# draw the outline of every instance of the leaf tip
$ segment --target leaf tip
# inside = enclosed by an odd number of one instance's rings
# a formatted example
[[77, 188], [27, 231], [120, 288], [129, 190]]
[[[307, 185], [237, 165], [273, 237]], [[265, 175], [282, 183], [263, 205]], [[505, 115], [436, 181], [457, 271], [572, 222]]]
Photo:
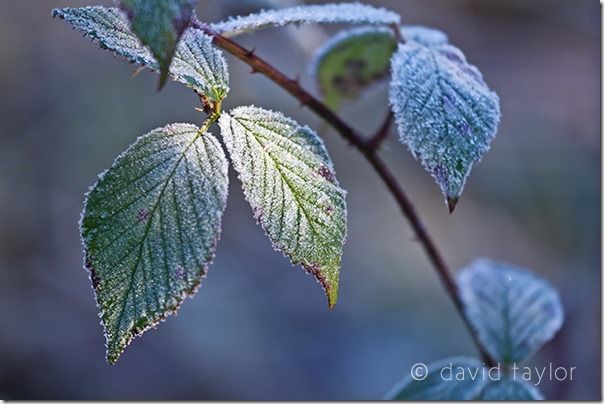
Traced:
[[447, 196], [446, 201], [449, 213], [450, 214], [452, 214], [456, 207], [459, 200], [459, 197], [453, 197]]
[[169, 70], [166, 66], [166, 68], [162, 68], [161, 71], [157, 90], [158, 92], [161, 91], [167, 82], [168, 78]]

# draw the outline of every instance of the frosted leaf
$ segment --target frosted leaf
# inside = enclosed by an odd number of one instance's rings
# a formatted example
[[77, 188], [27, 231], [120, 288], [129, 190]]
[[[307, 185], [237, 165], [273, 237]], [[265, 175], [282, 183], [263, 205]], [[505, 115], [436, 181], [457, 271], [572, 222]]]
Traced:
[[[310, 74], [316, 79], [326, 104], [333, 108], [337, 108], [344, 99], [354, 99], [367, 87], [387, 77], [390, 72], [390, 59], [397, 47], [397, 43], [391, 28], [379, 27], [361, 27], [340, 32], [329, 40], [317, 50], [310, 65]], [[414, 41], [427, 46], [440, 45], [447, 42], [447, 36], [440, 31], [420, 26], [402, 26], [400, 30], [405, 41]]]
[[[213, 47], [211, 38], [197, 29], [189, 28], [185, 32], [178, 46], [170, 68], [170, 75], [173, 80], [180, 82], [215, 101], [220, 101], [225, 97], [229, 89], [228, 84], [229, 80], [226, 62], [221, 51]], [[73, 27], [84, 32], [88, 36], [99, 43], [102, 48], [108, 49], [132, 62], [155, 71], [159, 70], [159, 65], [151, 53], [130, 30], [128, 19], [118, 8], [92, 7], [53, 9], [53, 16], [62, 18], [69, 22]]]
[[448, 43], [448, 38], [446, 34], [439, 30], [417, 25], [409, 26], [411, 25], [403, 25], [400, 29], [402, 36], [406, 42], [415, 42], [428, 47], [435, 47], [440, 45], [444, 45]]
[[99, 307], [107, 341], [107, 360], [113, 364], [131, 340], [176, 311], [185, 297], [194, 294], [213, 257], [220, 231], [222, 214], [226, 204], [228, 180], [226, 158], [218, 141], [210, 133], [201, 133], [196, 126], [188, 124], [172, 124], [143, 135], [117, 159], [109, 170], [102, 174], [87, 196], [81, 222], [81, 230], [86, 256], [85, 265], [88, 269]]
[[521, 379], [519, 374], [515, 378], [505, 375], [501, 375], [500, 379], [489, 381], [480, 394], [478, 399], [488, 401], [518, 401], [539, 400], [543, 400], [544, 398], [540, 391], [533, 385]]
[[345, 192], [339, 187], [331, 161], [321, 140], [312, 130], [279, 113], [251, 106], [235, 108], [228, 114], [223, 114], [219, 121], [221, 131], [235, 169], [239, 175], [244, 193], [254, 212], [255, 217], [273, 242], [274, 247], [288, 255], [294, 264], [300, 264], [317, 278], [325, 289], [330, 307], [334, 305], [337, 299], [342, 248], [346, 235], [346, 213]]
[[[487, 379], [483, 374], [484, 369], [481, 363], [475, 359], [464, 357], [454, 357], [438, 361], [428, 365], [416, 364], [412, 367], [409, 374], [387, 395], [386, 399], [393, 400], [407, 401], [432, 400], [430, 401], [473, 400], [479, 393]], [[461, 374], [465, 377], [455, 377]]]
[[478, 259], [458, 274], [458, 281], [465, 312], [470, 322], [489, 354], [497, 360], [506, 364], [516, 363], [529, 357], [554, 336], [563, 323], [563, 309], [557, 292], [543, 280], [523, 269], [485, 259]]
[[341, 32], [333, 37], [317, 50], [311, 63], [310, 72], [316, 79], [326, 104], [333, 108], [337, 108], [344, 99], [354, 99], [368, 86], [386, 77], [389, 72], [390, 58], [396, 47], [396, 41], [390, 29], [382, 28], [363, 27]]
[[197, 0], [121, 0], [122, 8], [126, 11], [131, 23], [132, 30], [138, 37], [144, 45], [148, 46], [160, 66], [160, 88], [164, 85], [168, 75], [170, 64], [175, 52], [179, 39], [189, 25]]
[[412, 154], [419, 159], [427, 171], [433, 176], [446, 198], [451, 212], [462, 191], [472, 167], [490, 149], [490, 143], [495, 136], [500, 118], [499, 99], [486, 85], [481, 74], [475, 66], [468, 64], [462, 51], [448, 44], [425, 46], [413, 41], [400, 45], [392, 58], [392, 80], [390, 86], [389, 102], [394, 113], [401, 142], [407, 145]]
[[272, 26], [280, 27], [289, 24], [343, 23], [385, 25], [398, 24], [400, 19], [399, 15], [385, 9], [357, 3], [340, 3], [338, 4], [306, 5], [280, 9], [263, 11], [245, 16], [232, 17], [225, 21], [213, 24], [213, 29], [226, 36], [232, 36]]

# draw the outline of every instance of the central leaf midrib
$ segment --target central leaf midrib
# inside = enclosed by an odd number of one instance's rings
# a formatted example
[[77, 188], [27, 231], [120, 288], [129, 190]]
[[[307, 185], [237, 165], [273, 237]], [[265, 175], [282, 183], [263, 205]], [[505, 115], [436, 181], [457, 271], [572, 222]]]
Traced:
[[168, 174], [164, 183], [152, 208], [142, 237], [139, 243], [140, 245], [135, 264], [133, 265], [126, 293], [125, 293], [121, 310], [116, 322], [117, 328], [121, 325], [127, 302], [128, 297], [132, 291], [133, 281], [142, 257], [142, 249], [151, 227], [155, 213], [163, 195], [177, 168], [190, 148], [201, 135], [202, 134], [198, 131], [194, 136], [192, 140], [185, 148], [174, 165], [174, 166]]
[[[295, 190], [281, 170], [277, 161], [271, 154], [268, 150], [265, 154], [269, 156], [274, 165], [276, 170], [279, 174], [283, 181], [287, 186], [291, 194], [295, 200], [299, 208], [304, 215], [314, 236], [320, 236], [319, 232], [315, 229], [313, 221], [310, 218], [308, 213], [301, 202]], [[238, 120], [239, 124], [245, 128], [249, 132], [262, 150], [262, 144], [251, 129]]]

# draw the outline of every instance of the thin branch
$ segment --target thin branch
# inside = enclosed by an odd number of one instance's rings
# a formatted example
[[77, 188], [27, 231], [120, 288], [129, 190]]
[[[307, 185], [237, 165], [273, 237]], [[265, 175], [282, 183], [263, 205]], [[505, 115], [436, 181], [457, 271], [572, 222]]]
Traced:
[[372, 150], [378, 149], [381, 144], [387, 136], [389, 132], [392, 122], [394, 116], [392, 111], [389, 110], [388, 114], [379, 129], [375, 133], [375, 134], [366, 141], [366, 147]]
[[330, 124], [346, 140], [361, 152], [380, 177], [398, 204], [403, 214], [407, 218], [419, 241], [437, 272], [446, 290], [464, 321], [478, 349], [483, 360], [487, 366], [495, 366], [496, 362], [492, 359], [478, 338], [465, 313], [461, 299], [459, 290], [450, 270], [421, 220], [414, 206], [392, 173], [377, 153], [375, 148], [370, 147], [364, 137], [342, 120], [324, 104], [300, 86], [299, 82], [288, 77], [253, 52], [216, 32], [206, 24], [196, 20], [193, 25], [212, 37], [215, 44], [250, 66], [254, 72], [259, 72], [281, 87]]

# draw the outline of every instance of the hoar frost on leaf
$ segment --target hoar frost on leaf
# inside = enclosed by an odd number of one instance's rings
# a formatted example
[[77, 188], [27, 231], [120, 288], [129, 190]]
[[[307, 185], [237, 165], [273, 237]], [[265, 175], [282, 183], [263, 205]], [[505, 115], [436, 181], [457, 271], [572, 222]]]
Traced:
[[517, 363], [528, 358], [555, 335], [563, 323], [564, 314], [558, 293], [550, 285], [527, 270], [485, 259], [477, 259], [461, 271], [457, 276], [461, 297], [467, 317], [489, 354], [498, 361], [508, 364]]
[[280, 27], [289, 24], [343, 23], [385, 25], [398, 24], [400, 19], [399, 15], [385, 9], [357, 3], [341, 3], [339, 4], [307, 5], [275, 10], [268, 10], [246, 16], [233, 17], [225, 21], [213, 24], [212, 28], [226, 36], [232, 36], [272, 26]]
[[[390, 59], [397, 47], [397, 42], [392, 28], [367, 26], [341, 31], [330, 39], [317, 50], [309, 67], [309, 73], [317, 80], [319, 88], [326, 104], [336, 109], [343, 99], [352, 99], [357, 97], [364, 89], [388, 76], [390, 72]], [[420, 26], [401, 26], [400, 32], [405, 41], [414, 41], [426, 46], [440, 45], [447, 42], [447, 36], [440, 31]]]
[[143, 135], [117, 159], [109, 170], [102, 174], [87, 196], [81, 222], [81, 232], [86, 254], [86, 263], [99, 306], [107, 340], [107, 360], [113, 364], [131, 340], [178, 309], [184, 298], [195, 293], [213, 257], [220, 231], [222, 215], [226, 204], [228, 180], [226, 158], [218, 141], [209, 133], [202, 133], [196, 126], [188, 124], [172, 124]]
[[330, 307], [337, 301], [339, 272], [342, 249], [346, 235], [346, 213], [345, 192], [339, 187], [331, 161], [321, 140], [312, 130], [279, 113], [250, 106], [236, 108], [227, 114], [223, 113], [219, 121], [221, 132], [235, 169], [239, 175], [244, 193], [254, 212], [256, 218], [272, 241], [275, 248], [287, 254], [294, 264], [300, 264], [317, 278], [325, 289]]
[[[226, 62], [221, 51], [213, 46], [211, 38], [198, 29], [188, 28], [183, 35], [178, 45], [169, 70], [171, 78], [186, 85], [215, 102], [221, 101], [227, 94], [229, 90], [229, 79]], [[94, 40], [99, 42], [102, 47], [110, 50], [132, 62], [159, 72], [159, 65], [149, 49], [145, 47], [131, 30], [126, 16], [120, 9], [95, 6], [90, 7], [54, 9], [53, 16], [62, 18]]]
[[179, 39], [189, 25], [197, 0], [121, 0], [121, 6], [126, 12], [130, 20], [132, 29], [144, 45], [147, 45], [160, 65], [160, 88], [164, 85], [168, 75], [169, 67], [175, 52]]
[[389, 101], [395, 116], [400, 139], [431, 174], [445, 195], [450, 211], [454, 208], [472, 168], [490, 148], [490, 143], [495, 137], [500, 118], [499, 100], [496, 94], [489, 89], [477, 68], [467, 62], [462, 52], [456, 48], [431, 36], [429, 46], [421, 45], [426, 39], [424, 35], [422, 41], [411, 41], [400, 45], [392, 58], [392, 78], [389, 94]]

